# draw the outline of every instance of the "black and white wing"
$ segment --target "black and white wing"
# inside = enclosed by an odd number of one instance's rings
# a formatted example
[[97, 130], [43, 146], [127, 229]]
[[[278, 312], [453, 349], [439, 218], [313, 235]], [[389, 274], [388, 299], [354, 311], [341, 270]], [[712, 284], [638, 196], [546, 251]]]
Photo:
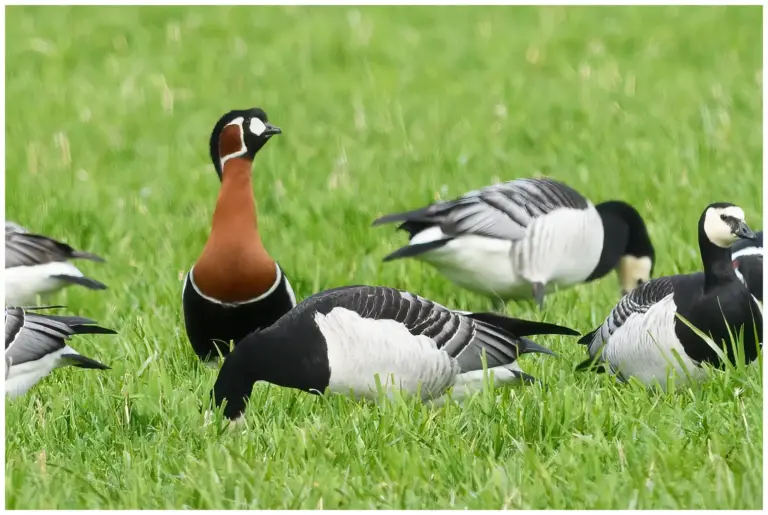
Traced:
[[763, 230], [756, 233], [757, 239], [753, 241], [745, 240], [740, 240], [731, 247], [733, 265], [737, 275], [741, 281], [745, 284], [750, 292], [758, 301], [762, 302], [763, 298]]
[[77, 258], [103, 262], [103, 258], [87, 252], [77, 251], [69, 245], [46, 236], [29, 233], [22, 227], [12, 222], [6, 222], [5, 245], [5, 267], [9, 268], [21, 266], [31, 266], [54, 262], [59, 262]]
[[361, 317], [378, 320], [387, 319], [402, 323], [413, 336], [423, 335], [433, 340], [437, 347], [456, 359], [463, 371], [478, 370], [482, 368], [481, 355], [485, 350], [488, 368], [513, 363], [520, 354], [531, 352], [553, 353], [547, 349], [536, 344], [524, 337], [536, 334], [552, 334], [575, 335], [579, 334], [571, 329], [551, 324], [515, 319], [489, 313], [470, 313], [453, 311], [417, 295], [386, 287], [360, 286], [349, 286], [321, 292], [306, 299], [296, 310], [326, 313], [339, 306], [354, 311]]
[[470, 234], [509, 240], [518, 240], [524, 237], [526, 228], [534, 219], [559, 208], [588, 209], [589, 203], [583, 196], [569, 186], [549, 178], [522, 178], [472, 191], [457, 199], [433, 204], [421, 209], [402, 213], [387, 215], [374, 221], [373, 226], [397, 221], [402, 222], [400, 228], [413, 235], [431, 226], [439, 226], [442, 232], [449, 238]]
[[[64, 348], [68, 339], [77, 334], [117, 334], [112, 330], [98, 326], [94, 321], [86, 318], [74, 316], [59, 316], [35, 313], [29, 308], [11, 307], [5, 309], [6, 338], [5, 354], [6, 364], [12, 366], [36, 360]], [[6, 368], [6, 377], [9, 372]]]
[[586, 369], [590, 367], [594, 359], [599, 353], [604, 344], [631, 316], [646, 313], [652, 306], [661, 301], [666, 297], [674, 293], [673, 277], [660, 277], [639, 285], [624, 296], [620, 300], [611, 311], [601, 326], [583, 336], [577, 343], [588, 345], [589, 359], [578, 365], [577, 369]]

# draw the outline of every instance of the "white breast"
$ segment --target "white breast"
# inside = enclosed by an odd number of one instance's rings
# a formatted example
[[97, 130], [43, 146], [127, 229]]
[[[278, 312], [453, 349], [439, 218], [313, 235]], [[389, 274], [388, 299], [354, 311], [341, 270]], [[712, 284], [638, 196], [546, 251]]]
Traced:
[[622, 378], [634, 377], [648, 386], [656, 380], [662, 388], [666, 387], [668, 370], [675, 370], [677, 385], [687, 382], [686, 370], [693, 380], [699, 380], [705, 377], [706, 371], [687, 356], [675, 333], [676, 308], [672, 293], [654, 305], [647, 312], [631, 314], [609, 339], [603, 350], [602, 356], [604, 361], [608, 362], [614, 372], [619, 371]]
[[529, 282], [567, 286], [583, 282], [597, 266], [603, 248], [604, 232], [602, 222], [595, 208], [590, 204], [587, 210], [560, 208], [536, 219], [527, 227], [525, 239], [514, 243], [512, 254], [515, 269]]
[[5, 269], [6, 306], [22, 306], [34, 304], [37, 296], [53, 292], [67, 285], [65, 281], [51, 277], [55, 275], [64, 275], [78, 277], [83, 277], [82, 273], [72, 264], [68, 262], [53, 262], [39, 265], [14, 267]]
[[315, 320], [326, 341], [331, 375], [329, 389], [333, 392], [353, 395], [359, 397], [374, 399], [378, 397], [376, 382], [377, 375], [381, 386], [388, 390], [395, 388], [413, 394], [420, 390], [422, 398], [438, 395], [451, 386], [460, 370], [457, 363], [445, 353], [437, 349], [434, 341], [425, 336], [414, 336], [401, 324], [396, 321], [365, 319], [353, 311], [338, 307], [326, 315], [316, 313]]

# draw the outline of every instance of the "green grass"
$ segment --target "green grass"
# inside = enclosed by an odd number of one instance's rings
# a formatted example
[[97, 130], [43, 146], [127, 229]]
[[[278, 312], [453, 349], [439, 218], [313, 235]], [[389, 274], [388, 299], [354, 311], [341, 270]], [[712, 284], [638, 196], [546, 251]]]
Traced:
[[[409, 401], [376, 407], [342, 397], [320, 398], [260, 385], [254, 391], [245, 432], [203, 427], [198, 405], [212, 387], [216, 373], [199, 365], [185, 339], [181, 315], [181, 279], [205, 242], [219, 183], [207, 156], [207, 138], [216, 119], [228, 109], [261, 105], [284, 132], [261, 152], [253, 172], [264, 243], [287, 271], [300, 298], [327, 287], [359, 283], [398, 286], [458, 309], [489, 310], [490, 301], [452, 286], [429, 267], [412, 260], [382, 265], [381, 258], [406, 240], [391, 227], [369, 227], [376, 216], [457, 195], [500, 179], [546, 174], [566, 181], [596, 202], [619, 197], [635, 204], [645, 216], [658, 253], [657, 275], [699, 270], [696, 222], [705, 204], [725, 200], [742, 205], [752, 228], [762, 228], [761, 8], [261, 8], [66, 8], [14, 7], [6, 9], [6, 211], [8, 218], [106, 257], [108, 264], [83, 263], [82, 270], [111, 286], [105, 293], [72, 288], [53, 299], [120, 332], [116, 337], [78, 338], [73, 347], [114, 367], [109, 372], [59, 370], [16, 402], [6, 402], [6, 506], [16, 508], [762, 508], [762, 364], [718, 374], [709, 383], [674, 394], [650, 393], [634, 385], [617, 386], [604, 376], [573, 373], [585, 350], [571, 338], [538, 338], [562, 357], [524, 356], [521, 366], [548, 385], [475, 397], [467, 405], [430, 409]], [[619, 298], [614, 275], [549, 297], [543, 315], [530, 304], [509, 304], [509, 314], [565, 324], [585, 333], [599, 323]]]

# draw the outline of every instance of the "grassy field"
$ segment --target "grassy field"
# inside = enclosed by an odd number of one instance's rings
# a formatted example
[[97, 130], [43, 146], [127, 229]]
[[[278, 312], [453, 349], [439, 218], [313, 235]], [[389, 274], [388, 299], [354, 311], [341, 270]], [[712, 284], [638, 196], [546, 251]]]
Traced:
[[[762, 8], [263, 8], [94, 8], [11, 7], [6, 9], [6, 217], [106, 257], [107, 264], [84, 263], [81, 270], [111, 286], [105, 293], [72, 288], [54, 300], [119, 331], [118, 337], [78, 338], [75, 348], [114, 367], [105, 373], [61, 369], [16, 402], [6, 402], [5, 495], [7, 508], [762, 508], [762, 364], [719, 374], [706, 384], [674, 394], [649, 393], [635, 385], [616, 386], [604, 376], [573, 373], [585, 350], [571, 338], [538, 338], [561, 356], [524, 356], [521, 366], [548, 385], [475, 397], [467, 405], [428, 409], [408, 400], [378, 407], [341, 397], [319, 398], [258, 384], [247, 414], [249, 430], [225, 431], [203, 426], [198, 404], [213, 386], [215, 372], [199, 364], [184, 336], [180, 301], [182, 278], [206, 239], [219, 184], [206, 151], [210, 129], [221, 114], [233, 108], [261, 106], [285, 133], [263, 149], [254, 168], [254, 184], [264, 242], [288, 273], [299, 298], [329, 287], [360, 283], [401, 287], [457, 309], [489, 310], [490, 301], [452, 286], [432, 269], [413, 260], [382, 265], [381, 258], [406, 240], [391, 227], [369, 228], [377, 215], [451, 197], [495, 181], [544, 174], [564, 180], [597, 202], [618, 197], [634, 203], [645, 216], [657, 251], [657, 276], [699, 269], [696, 221], [707, 203], [726, 200], [742, 205], [752, 228], [762, 228]], [[595, 283], [549, 296], [544, 314], [529, 304], [509, 304], [509, 314], [565, 324], [585, 333], [601, 321], [619, 297], [614, 275]]]

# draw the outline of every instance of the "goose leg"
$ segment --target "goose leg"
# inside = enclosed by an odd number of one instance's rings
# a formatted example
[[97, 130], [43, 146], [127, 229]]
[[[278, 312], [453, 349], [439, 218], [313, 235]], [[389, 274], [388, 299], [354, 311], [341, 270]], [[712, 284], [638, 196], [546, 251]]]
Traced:
[[543, 305], [545, 293], [545, 288], [544, 284], [537, 282], [532, 284], [533, 289], [533, 293], [534, 299], [539, 309], [543, 309]]

